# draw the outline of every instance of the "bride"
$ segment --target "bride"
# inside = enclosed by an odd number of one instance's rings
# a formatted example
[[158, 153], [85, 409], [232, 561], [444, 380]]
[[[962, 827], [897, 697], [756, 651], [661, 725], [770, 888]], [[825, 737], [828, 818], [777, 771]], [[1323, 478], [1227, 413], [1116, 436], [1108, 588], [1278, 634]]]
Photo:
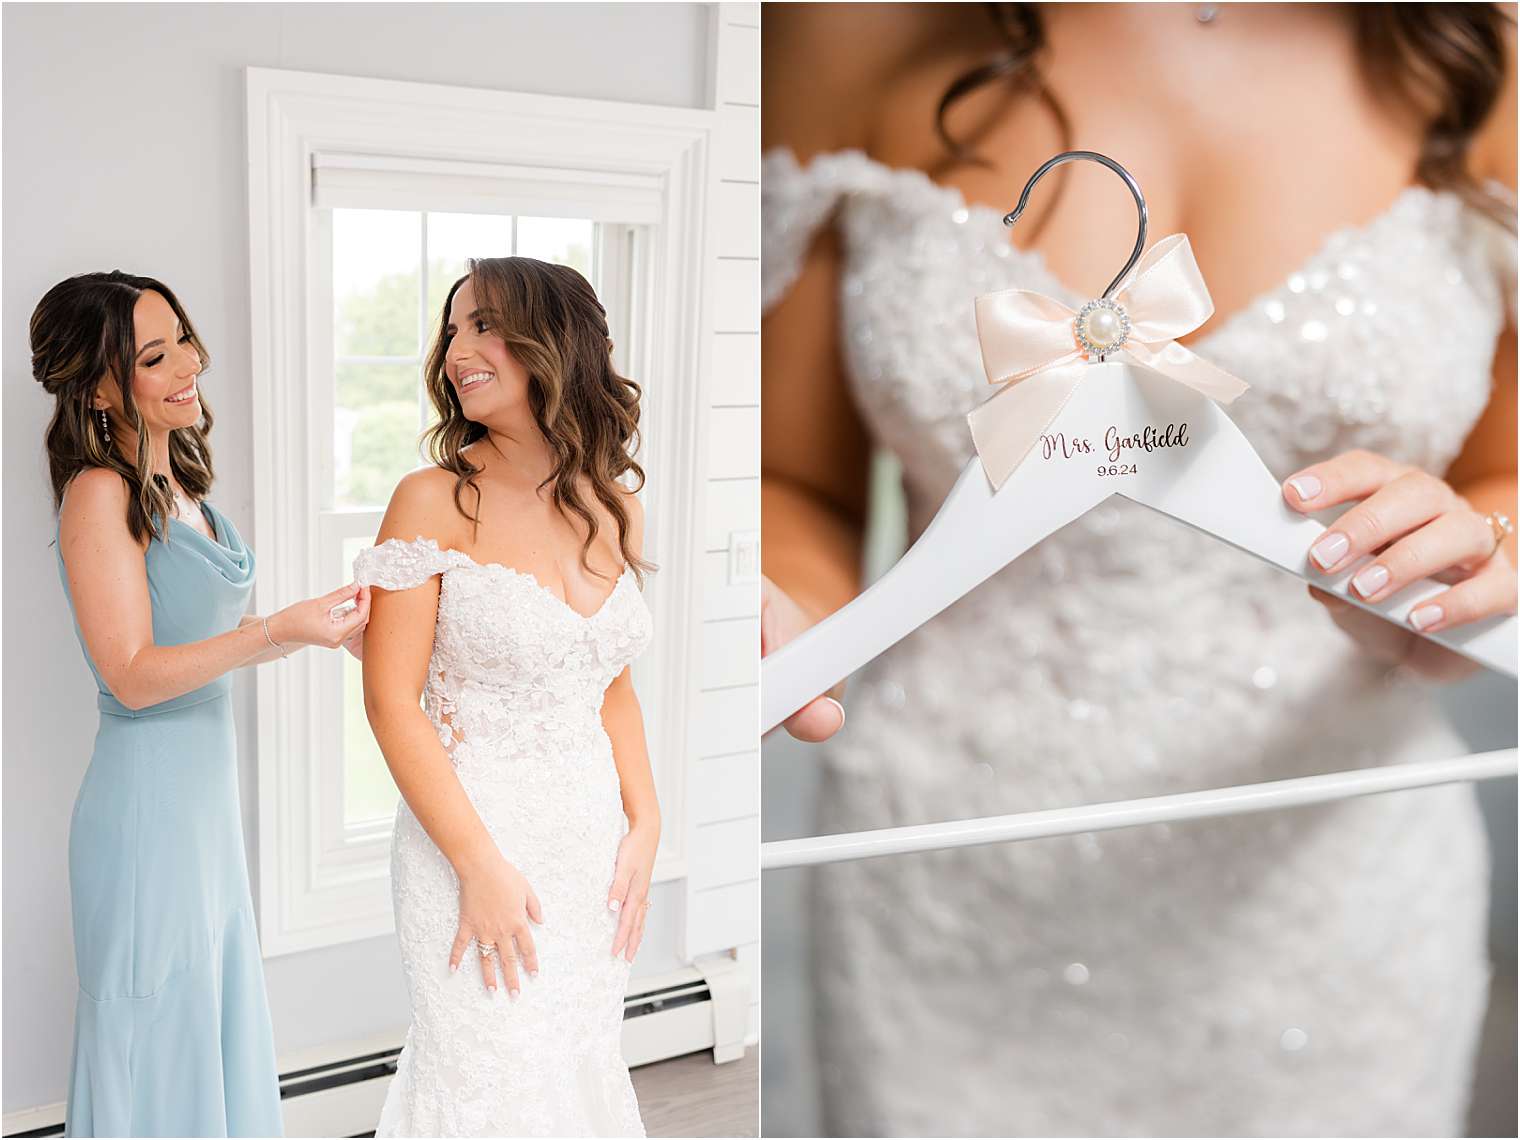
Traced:
[[401, 793], [391, 851], [397, 936], [411, 1001], [411, 1023], [376, 1135], [643, 1136], [642, 1122], [620, 1046], [623, 998], [643, 929], [661, 821], [629, 664], [649, 643], [653, 625], [639, 588], [643, 573], [641, 504], [619, 477], [644, 474], [631, 456], [639, 415], [639, 387], [613, 370], [605, 312], [584, 277], [568, 267], [515, 257], [474, 260], [449, 294], [426, 368], [425, 385], [440, 419], [425, 436], [435, 465], [409, 473], [393, 493], [376, 544], [356, 559], [355, 580], [377, 588], [363, 645], [365, 706], [372, 729]]
[[[1000, 220], [1031, 173], [1052, 154], [1082, 147], [1120, 160], [1147, 190], [1153, 233], [1188, 232], [1219, 314], [1185, 343], [1252, 387], [1226, 410], [1278, 478], [1291, 509], [1339, 515], [1312, 559], [1327, 572], [1376, 552], [1352, 588], [1378, 601], [1420, 576], [1442, 573], [1454, 588], [1411, 615], [1415, 628], [1442, 629], [1515, 609], [1514, 541], [1493, 513], [1515, 514], [1515, 114], [1513, 5], [769, 4], [764, 11], [763, 652], [770, 652], [858, 592], [871, 448], [888, 448], [901, 460], [910, 539], [920, 535], [972, 452], [965, 413], [988, 398], [971, 308], [976, 295], [1022, 286], [1078, 309], [1113, 274], [1134, 241], [1135, 211], [1119, 181], [1091, 163], [1062, 166], [1011, 236]], [[1488, 851], [1472, 787], [1456, 785], [1286, 811], [820, 867], [808, 921], [825, 1130], [838, 1135], [1461, 1135], [1487, 992]], [[821, 749], [820, 832], [850, 831], [1148, 796], [1467, 752], [1416, 675], [1412, 636], [1354, 608], [1118, 497], [1052, 535], [787, 722]]]

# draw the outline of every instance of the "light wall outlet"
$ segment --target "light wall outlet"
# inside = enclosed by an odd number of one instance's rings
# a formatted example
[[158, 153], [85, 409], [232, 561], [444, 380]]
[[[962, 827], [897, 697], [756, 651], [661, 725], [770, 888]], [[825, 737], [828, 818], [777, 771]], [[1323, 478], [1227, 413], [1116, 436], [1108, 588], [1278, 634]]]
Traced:
[[760, 574], [760, 533], [756, 530], [731, 532], [728, 550], [728, 585], [736, 585], [758, 582]]

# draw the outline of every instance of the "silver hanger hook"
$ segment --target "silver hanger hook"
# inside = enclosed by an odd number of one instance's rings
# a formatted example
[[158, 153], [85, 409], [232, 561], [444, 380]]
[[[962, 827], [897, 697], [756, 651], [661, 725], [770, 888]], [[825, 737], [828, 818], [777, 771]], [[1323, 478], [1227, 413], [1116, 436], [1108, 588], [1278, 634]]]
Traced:
[[1003, 217], [1003, 224], [1010, 227], [1024, 214], [1032, 188], [1049, 171], [1062, 164], [1081, 159], [1096, 161], [1109, 168], [1122, 178], [1134, 197], [1137, 206], [1139, 223], [1137, 240], [1128, 261], [1100, 296], [1107, 298], [1138, 261], [1143, 251], [1148, 225], [1148, 214], [1145, 200], [1136, 180], [1121, 164], [1103, 154], [1091, 151], [1077, 150], [1060, 153], [1048, 160], [1038, 168], [1025, 185], [1014, 209]]

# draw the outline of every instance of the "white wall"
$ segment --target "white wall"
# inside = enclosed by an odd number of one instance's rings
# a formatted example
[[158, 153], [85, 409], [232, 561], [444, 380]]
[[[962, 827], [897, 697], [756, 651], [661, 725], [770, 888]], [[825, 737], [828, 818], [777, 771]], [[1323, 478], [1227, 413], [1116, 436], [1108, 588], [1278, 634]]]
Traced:
[[703, 637], [704, 681], [690, 748], [696, 758], [689, 781], [691, 821], [686, 946], [692, 956], [732, 947], [751, 977], [751, 1034], [759, 1029], [759, 754], [758, 745], [759, 579], [730, 585], [730, 548], [742, 534], [757, 535], [760, 527], [759, 324], [759, 4], [721, 4], [716, 31], [715, 103], [722, 124], [714, 155], [713, 240], [709, 263], [712, 286], [711, 382], [708, 415], [708, 466]]
[[[91, 676], [77, 646], [49, 544], [54, 526], [40, 441], [50, 402], [30, 381], [25, 331], [32, 308], [49, 285], [79, 271], [119, 268], [163, 278], [188, 306], [215, 359], [205, 385], [215, 413], [216, 500], [254, 546], [248, 361], [250, 357], [243, 68], [260, 66], [693, 107], [710, 106], [714, 85], [709, 63], [715, 13], [701, 4], [7, 4], [3, 7], [3, 315], [6, 386], [3, 402], [4, 519], [3, 1076], [5, 1113], [62, 1100], [65, 1095], [75, 990], [65, 846], [73, 799], [91, 752], [96, 723]], [[385, 938], [267, 960], [266, 970], [280, 1055], [358, 1036], [391, 1032], [406, 1023], [405, 998], [394, 941]], [[682, 941], [680, 883], [664, 884], [635, 973], [652, 974], [675, 968]], [[250, 867], [257, 868], [253, 676], [237, 677], [234, 697]], [[709, 507], [713, 535], [751, 525], [718, 493]], [[715, 392], [740, 390], [745, 383], [714, 380]]]

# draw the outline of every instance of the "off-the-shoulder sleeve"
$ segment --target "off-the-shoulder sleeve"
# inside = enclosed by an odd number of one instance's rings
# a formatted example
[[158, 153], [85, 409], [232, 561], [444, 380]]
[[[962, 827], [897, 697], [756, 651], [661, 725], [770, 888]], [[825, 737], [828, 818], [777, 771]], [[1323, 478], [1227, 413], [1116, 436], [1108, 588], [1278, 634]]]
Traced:
[[789, 149], [779, 148], [767, 152], [762, 161], [762, 309], [767, 312], [794, 284], [816, 232], [826, 222], [844, 195], [878, 186], [886, 174], [885, 168], [862, 152], [853, 150], [816, 155], [804, 168]]
[[393, 538], [359, 552], [354, 561], [354, 578], [357, 585], [378, 587], [389, 590], [409, 589], [421, 584], [430, 577], [455, 566], [468, 564], [468, 557], [458, 551], [440, 548], [436, 540], [419, 536], [411, 541]]

